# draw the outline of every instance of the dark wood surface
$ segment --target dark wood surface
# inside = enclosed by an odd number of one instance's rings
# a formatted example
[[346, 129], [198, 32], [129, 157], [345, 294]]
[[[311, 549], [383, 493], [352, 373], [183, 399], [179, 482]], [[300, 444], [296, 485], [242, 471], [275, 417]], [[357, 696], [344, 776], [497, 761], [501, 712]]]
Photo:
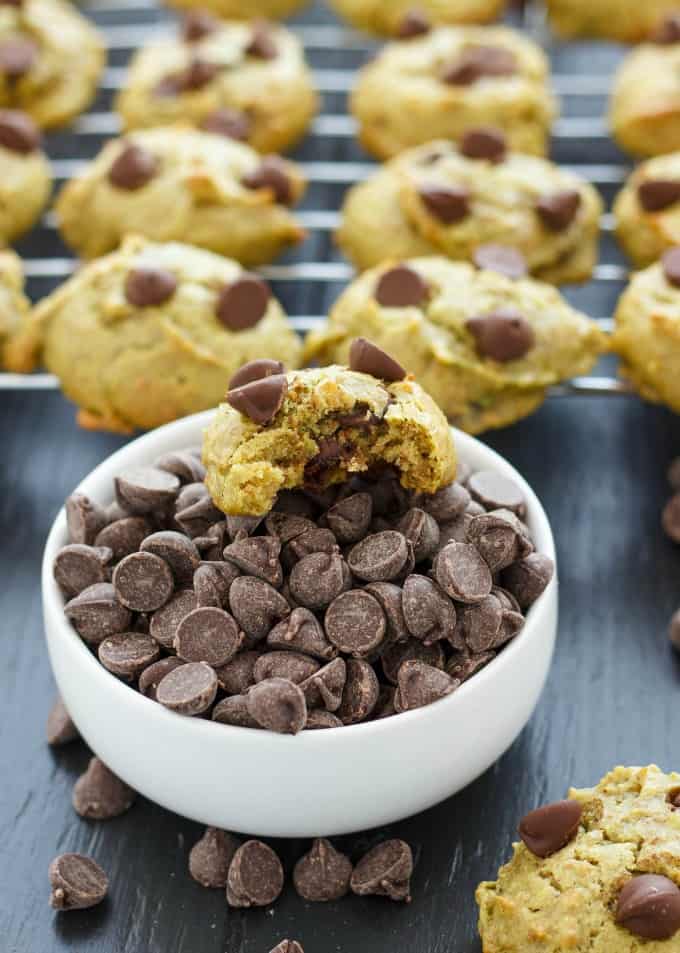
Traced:
[[[107, 823], [84, 823], [70, 806], [71, 789], [89, 754], [80, 742], [53, 752], [44, 743], [44, 723], [55, 691], [43, 641], [38, 567], [45, 536], [62, 500], [94, 465], [124, 442], [122, 438], [78, 431], [71, 407], [55, 392], [0, 392], [0, 639], [0, 952], [9, 953], [266, 953], [283, 937], [300, 939], [309, 953], [479, 953], [474, 888], [481, 879], [491, 878], [508, 854], [518, 820], [530, 807], [563, 796], [569, 784], [588, 785], [617, 763], [657, 763], [667, 769], [679, 767], [676, 725], [680, 668], [666, 641], [667, 618], [680, 602], [680, 554], [660, 533], [659, 512], [667, 493], [663, 472], [673, 455], [680, 452], [680, 420], [631, 398], [555, 399], [529, 420], [487, 438], [534, 485], [552, 520], [560, 557], [561, 609], [558, 649], [549, 682], [536, 714], [515, 745], [497, 765], [464, 792], [424, 814], [382, 830], [339, 839], [340, 846], [355, 856], [384, 836], [402, 836], [412, 844], [417, 861], [411, 906], [397, 906], [383, 900], [350, 898], [325, 906], [303, 904], [288, 884], [280, 902], [270, 911], [230, 912], [221, 891], [204, 891], [187, 876], [187, 854], [200, 828], [141, 799], [127, 815]], [[73, 850], [92, 854], [112, 878], [109, 901], [93, 911], [56, 916], [48, 906], [47, 866], [55, 854]], [[319, 313], [338, 289], [286, 286], [277, 288], [293, 313]], [[613, 162], [618, 158], [611, 144], [557, 143], [563, 161]], [[611, 314], [617, 287], [593, 285], [569, 295], [596, 315]], [[361, 157], [356, 147], [343, 142], [303, 146], [303, 158]], [[312, 189], [307, 207], [337, 207], [340, 191]], [[54, 237], [38, 236], [22, 246], [36, 255], [58, 251]], [[278, 842], [288, 872], [307, 845], [301, 842]], [[326, 238], [317, 238], [300, 253], [308, 259], [332, 255]], [[346, 54], [317, 56], [316, 65], [338, 66], [348, 61]], [[72, 155], [63, 136], [53, 140], [53, 154]], [[604, 260], [621, 261], [610, 241], [604, 242]], [[616, 53], [598, 52], [600, 67]], [[566, 61], [563, 49], [555, 57], [562, 72]], [[572, 115], [584, 104], [567, 103]], [[272, 812], [277, 810], [275, 789], [271, 791]], [[592, 52], [581, 60], [591, 70]], [[32, 282], [33, 295], [46, 290]]]

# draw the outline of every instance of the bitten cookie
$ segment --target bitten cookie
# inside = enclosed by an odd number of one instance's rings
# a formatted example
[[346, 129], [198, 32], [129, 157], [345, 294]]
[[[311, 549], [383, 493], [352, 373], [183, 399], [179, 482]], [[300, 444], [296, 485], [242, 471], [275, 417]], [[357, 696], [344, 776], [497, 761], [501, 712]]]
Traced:
[[680, 149], [680, 32], [680, 13], [668, 20], [656, 34], [657, 42], [644, 44], [634, 49], [624, 60], [615, 77], [610, 104], [610, 125], [615, 139], [623, 149], [636, 155], [656, 155]]
[[513, 30], [503, 27], [440, 27], [421, 37], [388, 45], [376, 58], [361, 70], [351, 101], [351, 109], [359, 122], [359, 138], [367, 150], [382, 159], [394, 156], [406, 149], [439, 138], [458, 141], [470, 127], [495, 126], [504, 131], [512, 148], [527, 153], [544, 155], [552, 122], [557, 112], [557, 104], [547, 85], [548, 64], [545, 55], [536, 44]]
[[30, 309], [30, 303], [24, 293], [24, 280], [22, 264], [20, 259], [12, 250], [0, 251], [0, 368], [4, 365], [4, 349], [7, 342], [19, 329], [26, 319]]
[[0, 242], [4, 244], [10, 243], [27, 231], [33, 226], [45, 207], [51, 191], [52, 179], [49, 164], [41, 148], [41, 137], [37, 127], [27, 114], [17, 111], [0, 109]]
[[164, 127], [151, 130], [140, 130], [106, 144], [97, 158], [64, 187], [55, 206], [60, 229], [65, 241], [84, 257], [95, 257], [115, 248], [126, 234], [137, 233], [158, 241], [181, 240], [227, 255], [249, 266], [269, 261], [288, 245], [301, 241], [305, 234], [287, 208], [300, 198], [306, 185], [296, 166], [275, 156], [262, 158], [247, 146], [218, 135], [179, 127]]
[[9, 369], [28, 372], [41, 358], [48, 370], [58, 376], [65, 394], [79, 406], [78, 422], [84, 427], [128, 432], [136, 428], [150, 428], [217, 404], [223, 397], [232, 374], [243, 362], [265, 356], [280, 360], [294, 368], [299, 362], [301, 344], [263, 280], [245, 272], [237, 263], [185, 244], [156, 244], [138, 237], [129, 237], [118, 251], [83, 267], [57, 291], [42, 300], [5, 350]]
[[615, 315], [616, 328], [612, 340], [612, 347], [622, 358], [621, 374], [630, 380], [642, 397], [650, 401], [663, 403], [680, 413], [680, 248], [676, 247], [665, 252], [661, 261], [633, 275], [628, 286], [620, 297]]
[[666, 249], [680, 243], [680, 151], [648, 160], [637, 167], [615, 200], [613, 208], [616, 221], [616, 233], [620, 244], [637, 265], [643, 267], [657, 260]]
[[554, 31], [564, 38], [570, 38], [583, 36], [609, 39], [624, 42], [638, 42], [646, 38], [652, 32], [667, 13], [672, 13], [678, 9], [677, 0], [649, 0], [645, 3], [641, 3], [636, 0], [547, 0], [550, 25]]
[[605, 347], [606, 338], [596, 324], [571, 307], [554, 287], [529, 279], [513, 279], [492, 270], [478, 270], [466, 263], [454, 263], [442, 258], [420, 258], [396, 266], [385, 265], [362, 274], [338, 299], [325, 326], [307, 336], [305, 356], [307, 362], [342, 363], [347, 360], [351, 340], [361, 333], [394, 356], [412, 373], [455, 425], [474, 433], [509, 424], [530, 413], [543, 401], [547, 387], [589, 370]]
[[182, 121], [247, 142], [260, 152], [280, 152], [291, 146], [303, 136], [318, 106], [318, 100], [300, 43], [293, 34], [281, 26], [264, 22], [222, 22], [203, 12], [187, 14], [178, 39], [163, 39], [146, 46], [136, 54], [131, 63], [127, 81], [116, 102], [125, 129], [151, 127]]
[[478, 246], [493, 243], [516, 247], [524, 256], [532, 275], [554, 283], [587, 281], [595, 264], [602, 202], [596, 190], [588, 183], [544, 159], [506, 151], [504, 138], [493, 130], [469, 131], [458, 148], [448, 142], [435, 142], [407, 152], [381, 168], [375, 175], [349, 190], [337, 239], [344, 252], [362, 270], [384, 261], [439, 254], [458, 260], [471, 260]]
[[[200, 7], [209, 9], [217, 15], [226, 19], [250, 19], [255, 17], [274, 18], [284, 18], [300, 10], [308, 4], [310, 0], [202, 0]], [[171, 0], [171, 5], [178, 8], [193, 9], [197, 6], [194, 0]]]
[[215, 504], [229, 515], [259, 515], [269, 512], [279, 490], [306, 487], [320, 490], [381, 464], [396, 467], [401, 484], [408, 489], [431, 493], [453, 480], [457, 466], [450, 427], [434, 401], [395, 361], [366, 341], [358, 340], [351, 353], [351, 368], [336, 366], [232, 382], [232, 388], [206, 431], [203, 448], [203, 461], [207, 470], [206, 483]]
[[103, 42], [95, 28], [82, 16], [73, 5], [62, 0], [19, 0], [19, 2], [3, 4], [0, 22], [0, 106], [23, 110], [28, 113], [39, 126], [47, 128], [64, 124], [87, 108], [94, 97], [105, 58]]
[[484, 23], [496, 19], [500, 14], [504, 6], [503, 0], [414, 0], [389, 0], [331, 0], [331, 4], [339, 14], [359, 28], [373, 33], [405, 38], [419, 35], [427, 30], [429, 24]]
[[592, 789], [570, 790], [569, 799], [533, 811], [523, 819], [518, 830], [523, 842], [514, 844], [514, 856], [499, 872], [497, 881], [480, 884], [476, 895], [480, 910], [479, 927], [484, 953], [619, 953], [676, 953], [680, 936], [680, 773], [664, 774], [655, 765], [644, 768], [615, 768]]

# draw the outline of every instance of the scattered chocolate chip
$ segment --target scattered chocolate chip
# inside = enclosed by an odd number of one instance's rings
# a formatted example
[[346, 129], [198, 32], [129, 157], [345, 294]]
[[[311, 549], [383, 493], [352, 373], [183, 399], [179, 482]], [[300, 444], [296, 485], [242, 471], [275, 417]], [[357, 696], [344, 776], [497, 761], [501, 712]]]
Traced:
[[230, 588], [233, 581], [239, 575], [239, 571], [232, 563], [217, 562], [203, 562], [196, 570], [193, 577], [193, 588], [198, 606], [222, 608], [227, 607]]
[[191, 10], [184, 16], [181, 26], [181, 31], [182, 39], [187, 43], [196, 43], [213, 33], [219, 28], [218, 22], [211, 14], [204, 10]]
[[249, 840], [239, 847], [234, 856], [229, 869], [227, 887], [227, 901], [230, 906], [243, 908], [268, 906], [278, 898], [283, 888], [284, 878], [283, 870], [280, 860], [274, 851], [261, 841]]
[[[224, 524], [223, 514], [214, 506], [205, 486], [201, 484], [188, 484], [182, 488], [177, 498], [175, 510], [175, 521], [191, 539], [205, 534], [210, 536], [213, 531], [216, 523], [220, 524], [215, 531], [217, 534], [216, 539], [222, 539], [223, 546], [223, 534], [226, 528]], [[200, 494], [193, 494], [193, 487], [202, 486]]]
[[267, 359], [258, 359], [242, 365], [239, 369], [232, 377], [229, 382], [228, 389], [235, 389], [258, 380], [275, 375], [280, 375], [285, 374], [285, 369], [283, 364], [279, 361]]
[[259, 729], [260, 725], [249, 713], [247, 706], [247, 696], [243, 694], [228, 697], [219, 702], [215, 707], [212, 714], [213, 721], [224, 724], [236, 727], [241, 727], [253, 729]]
[[667, 796], [667, 800], [673, 810], [680, 809], [680, 787], [670, 789]]
[[0, 43], [0, 72], [10, 81], [18, 80], [29, 72], [38, 60], [39, 50], [35, 43], [30, 40], [18, 37], [13, 39], [7, 39]]
[[516, 599], [523, 611], [527, 610], [539, 597], [550, 582], [554, 574], [554, 564], [550, 558], [540, 553], [532, 553], [524, 559], [517, 562], [502, 572], [502, 584]]
[[252, 121], [247, 114], [231, 108], [223, 107], [206, 116], [200, 123], [200, 129], [213, 134], [220, 135], [238, 141], [247, 142], [252, 131]]
[[227, 402], [238, 411], [252, 420], [258, 425], [265, 426], [271, 422], [283, 404], [288, 388], [286, 375], [273, 375], [253, 382], [227, 392]]
[[513, 481], [500, 474], [490, 470], [481, 470], [475, 472], [468, 481], [468, 488], [474, 500], [478, 502], [487, 510], [495, 510], [504, 509], [512, 511], [521, 518], [525, 517], [526, 507], [523, 492]]
[[539, 808], [526, 815], [521, 821], [518, 831], [523, 842], [534, 855], [541, 858], [547, 858], [567, 845], [577, 834], [582, 814], [582, 807], [579, 802], [572, 800], [563, 800]]
[[438, 641], [444, 639], [451, 641], [455, 640], [456, 626], [456, 608], [437, 583], [426, 576], [414, 574], [408, 576], [404, 583], [402, 601], [405, 622], [410, 633], [427, 647]]
[[356, 542], [364, 537], [371, 522], [372, 514], [372, 499], [369, 493], [360, 492], [348, 496], [331, 506], [325, 515], [325, 521], [339, 543], [343, 545]]
[[461, 654], [452, 658], [446, 666], [446, 670], [451, 677], [462, 683], [476, 674], [490, 662], [495, 657], [495, 653], [491, 651], [477, 655], [469, 655]]
[[457, 518], [464, 513], [470, 501], [470, 494], [460, 483], [456, 482], [443, 487], [431, 495], [423, 495], [418, 498], [418, 505], [439, 523], [446, 522]]
[[511, 510], [499, 509], [472, 518], [467, 529], [467, 540], [475, 546], [484, 559], [492, 573], [496, 573], [508, 567], [513, 563], [528, 556], [533, 550], [533, 545], [525, 532], [525, 528], [517, 516]]
[[403, 610], [403, 597], [402, 590], [398, 585], [387, 582], [373, 582], [366, 585], [365, 590], [375, 597], [382, 607], [386, 621], [386, 641], [392, 642], [405, 641], [409, 638], [409, 632], [406, 623]]
[[316, 838], [311, 848], [296, 864], [293, 873], [293, 881], [297, 895], [310, 902], [327, 902], [340, 899], [348, 893], [353, 868], [349, 859], [343, 854], [336, 850], [330, 841], [324, 838]]
[[323, 709], [314, 709], [308, 712], [307, 722], [305, 726], [305, 730], [317, 730], [344, 727], [343, 724], [336, 715]]
[[386, 632], [386, 618], [381, 606], [377, 599], [363, 590], [353, 589], [341, 594], [335, 598], [326, 611], [324, 619], [324, 627], [329, 640], [341, 651], [356, 658], [363, 658], [369, 655], [383, 643]]
[[89, 587], [69, 601], [64, 608], [65, 615], [85, 641], [96, 645], [110, 635], [125, 631], [129, 628], [132, 618], [131, 611], [118, 600], [113, 586], [109, 583], [98, 583]]
[[129, 303], [138, 308], [151, 307], [157, 307], [171, 298], [177, 289], [177, 280], [174, 274], [166, 269], [141, 267], [133, 269], [128, 273], [124, 287], [125, 295]]
[[267, 637], [267, 644], [270, 648], [298, 652], [305, 654], [322, 661], [328, 661], [336, 655], [336, 649], [328, 640], [323, 628], [317, 618], [309, 609], [302, 607], [294, 608], [289, 617], [276, 625], [269, 633]]
[[154, 461], [154, 467], [177, 476], [183, 484], [201, 483], [205, 476], [205, 468], [199, 458], [187, 451], [176, 451], [163, 454]]
[[397, 528], [406, 538], [411, 543], [416, 563], [426, 560], [433, 556], [438, 547], [440, 535], [438, 525], [433, 516], [421, 509], [414, 507], [407, 511], [397, 524]]
[[348, 555], [347, 560], [351, 572], [360, 579], [370, 582], [393, 580], [413, 566], [413, 547], [402, 533], [393, 530], [389, 530], [365, 537], [353, 546]]
[[108, 175], [109, 182], [115, 187], [128, 191], [134, 191], [144, 187], [156, 174], [160, 165], [157, 159], [151, 152], [139, 145], [127, 143], [111, 165]]
[[107, 548], [112, 551], [112, 563], [118, 563], [126, 556], [138, 551], [143, 541], [151, 533], [151, 527], [148, 521], [142, 517], [125, 517], [111, 523], [100, 531], [95, 538], [95, 546], [99, 548]]
[[300, 560], [292, 569], [289, 581], [291, 594], [297, 603], [310, 609], [317, 610], [324, 609], [342, 592], [349, 588], [350, 582], [349, 570], [343, 558], [337, 554], [313, 553]]
[[664, 275], [668, 283], [676, 287], [680, 287], [680, 247], [675, 247], [668, 250], [662, 255], [661, 262]]
[[233, 695], [245, 694], [256, 681], [254, 671], [255, 664], [262, 654], [259, 650], [240, 651], [237, 655], [224, 665], [217, 667], [216, 672], [220, 688], [228, 694]]
[[444, 671], [440, 669], [417, 660], [411, 660], [403, 663], [399, 669], [398, 678], [398, 687], [394, 701], [396, 712], [404, 712], [428, 705], [454, 692], [460, 683]]
[[226, 547], [223, 554], [225, 560], [236, 565], [245, 574], [255, 576], [267, 582], [275, 588], [279, 588], [283, 581], [283, 572], [279, 557], [281, 553], [281, 540], [274, 536], [256, 536], [233, 542]]
[[299, 683], [305, 697], [308, 710], [323, 706], [328, 711], [335, 712], [340, 706], [347, 676], [346, 662], [341, 658], [336, 658], [303, 681]]
[[507, 150], [507, 142], [504, 133], [499, 129], [491, 127], [481, 127], [468, 130], [463, 136], [459, 145], [459, 150], [461, 154], [468, 158], [488, 161], [495, 164], [502, 162], [506, 158]]
[[444, 82], [451, 85], [471, 85], [483, 78], [494, 78], [511, 76], [517, 72], [517, 60], [513, 52], [502, 47], [482, 45], [465, 48], [457, 60], [444, 70], [442, 77]]
[[[419, 188], [418, 193], [427, 210], [438, 220], [445, 224], [450, 225], [464, 220], [470, 214], [470, 193], [468, 189], [463, 187], [447, 187], [431, 185], [426, 185]], [[427, 288], [425, 288], [425, 296], [427, 293]]]
[[528, 273], [528, 267], [525, 259], [521, 252], [511, 247], [492, 243], [477, 246], [473, 254], [473, 263], [481, 270], [489, 270], [494, 271], [514, 280], [524, 278]]
[[397, 29], [396, 37], [401, 40], [407, 40], [427, 34], [431, 29], [429, 21], [423, 12], [417, 8], [413, 8], [406, 13], [400, 22]]
[[[244, 272], [237, 280], [221, 289], [217, 303], [217, 315], [222, 324], [231, 331], [243, 331], [253, 327], [266, 315], [271, 297], [270, 287], [258, 276]], [[270, 374], [262, 374], [243, 384], [234, 385], [230, 384], [230, 391], [234, 387], [238, 388], [271, 376]], [[283, 376], [281, 371], [276, 377]]]
[[464, 543], [451, 542], [437, 554], [433, 566], [433, 573], [439, 585], [451, 598], [464, 603], [478, 603], [491, 592], [493, 581], [491, 573], [486, 563], [475, 547]]
[[254, 679], [256, 683], [275, 678], [284, 679], [299, 685], [318, 671], [321, 664], [316, 660], [297, 652], [285, 651], [270, 651], [260, 655], [255, 664], [253, 670]]
[[174, 656], [170, 656], [161, 659], [153, 663], [143, 670], [139, 677], [138, 686], [141, 693], [155, 701], [158, 686], [164, 677], [171, 671], [185, 664], [184, 661]]
[[80, 736], [77, 728], [73, 722], [61, 698], [57, 696], [48, 716], [46, 728], [46, 736], [48, 745], [55, 747], [63, 745], [79, 738]]
[[159, 658], [159, 648], [154, 639], [148, 634], [137, 632], [129, 632], [109, 636], [98, 645], [98, 657], [103, 666], [109, 671], [124, 678], [131, 679], [139, 676], [144, 669]]
[[[397, 265], [382, 273], [375, 288], [375, 299], [382, 307], [393, 308], [418, 307], [427, 302], [429, 295], [429, 288], [423, 278], [413, 269], [405, 265]], [[389, 381], [403, 379], [405, 372], [395, 361], [365, 339], [360, 338], [353, 342], [350, 352], [350, 365], [352, 370], [358, 370]]]
[[108, 519], [105, 508], [94, 502], [82, 493], [74, 493], [66, 500], [65, 508], [69, 538], [70, 542], [91, 545], [95, 542], [97, 536], [107, 523]]
[[365, 720], [372, 712], [378, 700], [379, 692], [379, 685], [377, 677], [371, 665], [366, 661], [350, 658], [347, 662], [346, 681], [341, 704], [337, 710], [337, 714], [344, 725], [354, 724]]
[[179, 657], [188, 662], [205, 662], [214, 668], [224, 665], [234, 657], [241, 646], [242, 637], [234, 618], [227, 612], [219, 608], [211, 607], [200, 607], [185, 615], [177, 626], [174, 642], [174, 647]]
[[474, 338], [477, 352], [482, 357], [504, 363], [524, 358], [535, 344], [535, 335], [531, 324], [520, 312], [513, 308], [504, 308], [485, 315], [471, 318], [466, 321], [466, 326]]
[[256, 21], [253, 25], [250, 39], [245, 50], [247, 55], [260, 59], [267, 60], [272, 60], [276, 58], [278, 54], [277, 46], [274, 38], [272, 29], [270, 24], [264, 21]]
[[180, 486], [180, 481], [175, 475], [151, 466], [130, 468], [117, 477], [114, 482], [117, 500], [124, 509], [135, 515], [142, 515], [163, 509], [172, 504], [176, 497]]
[[371, 849], [356, 865], [351, 877], [351, 891], [360, 896], [373, 895], [385, 896], [395, 901], [410, 902], [410, 880], [413, 870], [413, 858], [409, 845], [402, 840], [393, 839], [384, 842]]
[[113, 583], [118, 600], [129, 609], [140, 612], [152, 612], [164, 605], [174, 592], [174, 581], [172, 572], [167, 562], [152, 553], [138, 552], [125, 557], [117, 566], [113, 575]]
[[203, 835], [191, 850], [189, 857], [189, 872], [193, 879], [206, 888], [226, 888], [229, 868], [240, 842], [230, 833], [214, 827], [207, 827]]
[[544, 225], [548, 229], [555, 232], [565, 231], [573, 222], [582, 203], [581, 194], [576, 190], [563, 190], [541, 196], [536, 203], [536, 210]]
[[272, 193], [274, 199], [278, 204], [287, 205], [292, 203], [294, 196], [292, 183], [287, 163], [282, 159], [276, 156], [266, 156], [261, 161], [259, 166], [252, 172], [247, 174], [242, 180], [242, 185], [246, 188], [252, 190], [267, 190]]
[[161, 680], [156, 690], [156, 701], [175, 712], [187, 715], [199, 715], [210, 707], [215, 699], [218, 683], [216, 673], [206, 662], [189, 662], [171, 671]]
[[670, 13], [664, 17], [653, 31], [650, 36], [651, 41], [661, 45], [680, 43], [680, 13]]
[[198, 605], [196, 594], [191, 589], [177, 591], [166, 604], [153, 613], [150, 624], [150, 635], [156, 642], [168, 651], [174, 651], [174, 642], [179, 624], [189, 613], [197, 609]]
[[166, 530], [151, 534], [142, 543], [140, 548], [142, 552], [149, 552], [163, 559], [169, 566], [172, 572], [175, 583], [179, 588], [189, 588], [192, 584], [194, 574], [201, 562], [200, 554], [194, 543], [185, 535], [179, 532]]
[[201, 89], [210, 83], [217, 76], [221, 69], [220, 65], [216, 63], [211, 63], [196, 57], [186, 68], [183, 72], [176, 74], [174, 78], [178, 92], [191, 92]]
[[[298, 685], [286, 678], [272, 677], [258, 683], [250, 689], [246, 697], [247, 710], [253, 719], [263, 728], [282, 734], [297, 734], [304, 728], [307, 716], [306, 700], [304, 694]], [[293, 657], [288, 653], [279, 653], [283, 657], [289, 660]]]
[[474, 605], [466, 605], [459, 607], [457, 633], [463, 637], [466, 649], [474, 654], [480, 654], [494, 648], [499, 642], [504, 613], [502, 604], [495, 594], [491, 593]]
[[93, 757], [90, 761], [86, 772], [78, 778], [74, 787], [72, 801], [74, 809], [81, 817], [100, 820], [111, 819], [124, 813], [132, 806], [137, 794], [110, 770], [100, 759]]
[[15, 110], [0, 110], [0, 146], [20, 154], [28, 154], [36, 150], [40, 147], [42, 139], [40, 131], [31, 118], [25, 113]]
[[628, 880], [619, 893], [615, 917], [616, 921], [633, 934], [647, 939], [658, 940], [671, 939], [680, 929], [680, 888], [672, 881], [664, 876], [652, 874], [641, 874]]
[[256, 640], [264, 639], [275, 624], [290, 614], [290, 607], [284, 597], [275, 589], [264, 581], [253, 576], [238, 576], [232, 584], [229, 595], [230, 608], [237, 622], [247, 635]]
[[106, 566], [111, 560], [113, 555], [112, 550], [106, 547], [92, 547], [84, 544], [74, 543], [62, 547], [55, 558], [53, 568], [53, 572], [55, 580], [66, 597], [73, 597], [94, 584], [106, 582], [107, 578]]
[[66, 853], [55, 858], [50, 864], [48, 874], [51, 887], [50, 906], [60, 911], [91, 908], [103, 901], [108, 891], [108, 879], [102, 868], [90, 858], [76, 853]]

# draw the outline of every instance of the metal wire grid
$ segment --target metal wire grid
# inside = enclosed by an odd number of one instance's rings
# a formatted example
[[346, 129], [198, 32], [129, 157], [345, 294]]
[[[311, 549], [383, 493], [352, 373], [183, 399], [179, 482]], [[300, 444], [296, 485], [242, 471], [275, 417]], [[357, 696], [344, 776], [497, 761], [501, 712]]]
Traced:
[[[339, 210], [345, 188], [369, 175], [375, 168], [356, 143], [356, 123], [347, 111], [347, 95], [355, 82], [356, 70], [377, 47], [371, 40], [336, 23], [324, 9], [317, 7], [292, 26], [304, 43], [324, 104], [308, 135], [293, 157], [298, 161], [310, 183], [309, 193], [297, 216], [310, 233], [307, 242], [279, 263], [260, 269], [289, 313], [294, 328], [303, 333], [320, 322], [334, 299], [355, 273], [333, 246], [332, 234], [339, 223]], [[624, 159], [610, 141], [604, 116], [613, 69], [622, 52], [611, 46], [589, 44], [551, 45], [537, 10], [529, 5], [524, 12], [522, 25], [545, 44], [553, 63], [553, 87], [562, 100], [562, 115], [553, 128], [552, 158], [593, 182], [609, 201], [629, 173]], [[82, 9], [95, 21], [106, 39], [110, 56], [93, 109], [75, 121], [70, 129], [48, 138], [47, 145], [57, 189], [97, 153], [106, 139], [119, 133], [119, 119], [112, 110], [112, 98], [125, 80], [126, 64], [133, 51], [153, 37], [172, 30], [172, 19], [151, 0], [90, 0]], [[71, 273], [77, 263], [59, 239], [53, 213], [47, 212], [38, 227], [16, 247], [23, 258], [29, 296], [36, 299], [48, 293]], [[598, 319], [605, 329], [611, 329], [611, 315], [628, 270], [612, 238], [612, 217], [605, 213], [602, 222], [602, 258], [589, 285], [564, 290], [573, 303]], [[628, 385], [604, 374], [594, 377], [580, 378], [552, 390], [552, 395], [628, 393]], [[48, 374], [19, 375], [0, 373], [0, 389], [53, 389], [59, 387], [57, 379]]]

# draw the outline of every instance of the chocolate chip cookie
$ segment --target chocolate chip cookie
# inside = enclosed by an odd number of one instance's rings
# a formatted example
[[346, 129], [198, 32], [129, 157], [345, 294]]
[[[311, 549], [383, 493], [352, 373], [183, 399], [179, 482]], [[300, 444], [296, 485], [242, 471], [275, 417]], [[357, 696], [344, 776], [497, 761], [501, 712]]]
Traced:
[[30, 229], [43, 211], [51, 190], [52, 180], [49, 164], [41, 148], [41, 137], [37, 126], [27, 114], [19, 111], [0, 109], [0, 243], [8, 244]]
[[24, 293], [24, 280], [22, 264], [20, 258], [11, 250], [0, 251], [0, 368], [4, 365], [4, 349], [6, 344], [19, 329], [26, 320], [30, 309], [30, 303]]
[[359, 122], [359, 138], [366, 149], [381, 159], [390, 158], [408, 149], [438, 138], [459, 141], [471, 127], [493, 126], [505, 131], [510, 148], [527, 153], [541, 155], [545, 153], [551, 124], [557, 112], [557, 104], [547, 85], [548, 62], [543, 52], [533, 41], [507, 27], [440, 27], [422, 36], [390, 44], [361, 71], [351, 99], [351, 109]]
[[97, 158], [63, 188], [55, 207], [64, 240], [82, 256], [92, 258], [114, 249], [127, 234], [141, 234], [156, 241], [187, 241], [233, 258], [250, 267], [270, 260], [288, 245], [301, 241], [305, 233], [288, 210], [303, 194], [305, 183], [296, 165], [274, 156], [263, 158], [246, 145], [220, 135], [176, 126], [138, 131], [107, 143]]
[[457, 426], [474, 433], [511, 423], [534, 410], [544, 400], [546, 388], [576, 374], [587, 373], [605, 347], [605, 338], [596, 324], [570, 306], [554, 287], [528, 278], [514, 278], [500, 272], [440, 258], [418, 258], [395, 265], [384, 265], [363, 274], [338, 299], [325, 326], [308, 335], [305, 348], [306, 362], [344, 363], [352, 340], [359, 332], [388, 351], [409, 370]]
[[480, 246], [490, 243], [516, 247], [524, 256], [530, 274], [556, 284], [588, 280], [596, 261], [602, 201], [592, 185], [544, 159], [508, 151], [506, 139], [500, 132], [490, 129], [469, 130], [458, 147], [447, 141], [438, 141], [406, 152], [351, 189], [345, 201], [342, 221], [337, 238], [344, 252], [361, 270], [385, 261], [437, 254], [458, 260], [471, 260]]
[[616, 232], [619, 242], [637, 266], [644, 267], [656, 261], [665, 250], [680, 243], [680, 151], [650, 159], [640, 164], [633, 172], [616, 198], [613, 208], [616, 224]]
[[549, 22], [554, 31], [564, 38], [585, 37], [593, 37], [634, 43], [644, 39], [657, 29], [664, 16], [677, 10], [677, 0], [650, 0], [642, 5], [634, 0], [547, 0]]
[[94, 97], [105, 60], [104, 46], [101, 38], [91, 23], [78, 12], [75, 6], [62, 0], [21, 0], [4, 4], [0, 32], [0, 107], [23, 110], [41, 127], [49, 128], [66, 123], [87, 108]]
[[389, 0], [331, 0], [331, 4], [339, 14], [356, 26], [367, 31], [403, 39], [413, 38], [427, 32], [432, 25], [441, 24], [485, 23], [497, 18], [503, 7], [503, 0], [415, 0]]
[[6, 359], [11, 370], [28, 371], [40, 360], [59, 378], [65, 394], [79, 406], [78, 421], [83, 427], [128, 432], [136, 428], [150, 428], [219, 403], [232, 374], [243, 362], [266, 355], [295, 368], [299, 362], [300, 345], [280, 306], [261, 279], [244, 271], [238, 263], [187, 245], [154, 243], [138, 237], [129, 237], [117, 251], [82, 268], [58, 290], [41, 301], [6, 347]]
[[194, 12], [187, 15], [177, 38], [164, 38], [144, 47], [132, 60], [127, 81], [116, 102], [125, 130], [153, 127], [181, 121], [246, 142], [262, 153], [278, 152], [290, 147], [303, 136], [318, 106], [318, 100], [299, 40], [281, 25], [264, 22], [222, 22], [204, 13]]
[[676, 803], [680, 790], [680, 773], [663, 774], [655, 765], [644, 768], [617, 767], [591, 789], [571, 790], [568, 799], [534, 810], [518, 825], [521, 842], [515, 844], [512, 860], [500, 869], [497, 881], [480, 884], [476, 895], [480, 910], [479, 928], [484, 953], [525, 953], [530, 949], [542, 953], [593, 953], [674, 953], [680, 941], [680, 814]]

